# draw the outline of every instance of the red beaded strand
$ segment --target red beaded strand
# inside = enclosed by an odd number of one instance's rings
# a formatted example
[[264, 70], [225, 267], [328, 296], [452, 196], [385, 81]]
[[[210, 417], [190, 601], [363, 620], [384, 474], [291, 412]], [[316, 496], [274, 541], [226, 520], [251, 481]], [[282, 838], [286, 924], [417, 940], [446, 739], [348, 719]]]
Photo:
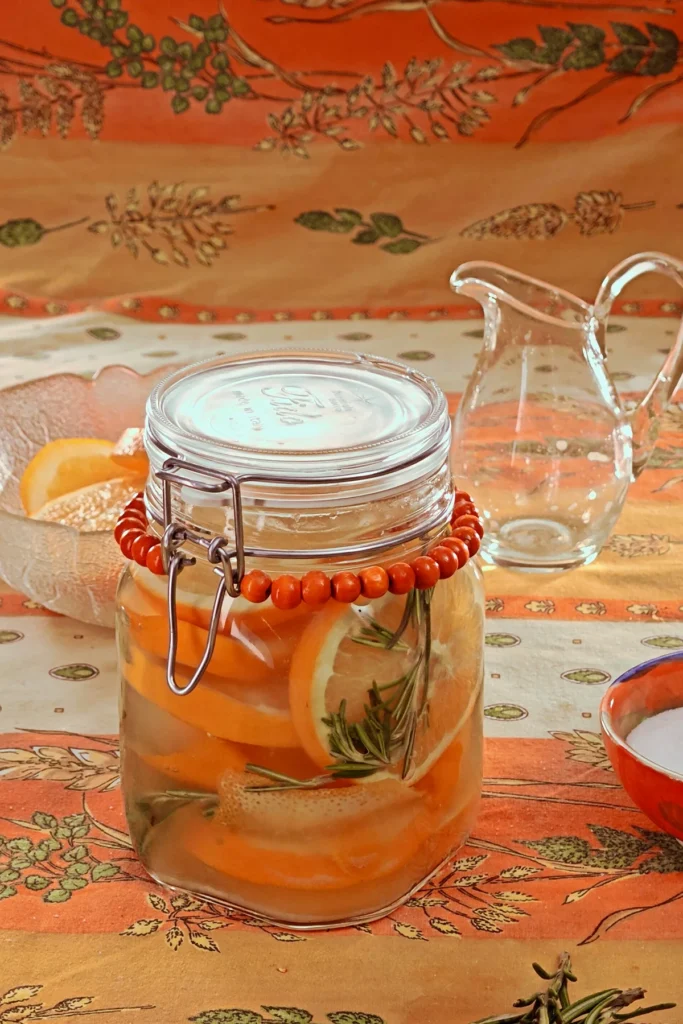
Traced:
[[[287, 573], [273, 580], [266, 572], [256, 569], [246, 573], [241, 582], [240, 590], [243, 597], [252, 603], [260, 603], [270, 598], [275, 606], [283, 610], [296, 608], [302, 601], [312, 607], [320, 607], [331, 597], [342, 603], [351, 603], [361, 596], [374, 600], [389, 592], [396, 595], [406, 594], [413, 589], [430, 589], [440, 579], [448, 579], [479, 551], [484, 532], [482, 521], [469, 494], [456, 489], [450, 536], [439, 539], [426, 555], [419, 556], [410, 563], [398, 562], [387, 567], [373, 566], [361, 570], [358, 574], [348, 571], [338, 572], [330, 578], [322, 571], [307, 572], [301, 580]], [[139, 493], [129, 501], [120, 515], [114, 530], [114, 536], [124, 556], [158, 575], [164, 574], [160, 539], [147, 532], [147, 521], [143, 494]]]
[[160, 540], [147, 532], [147, 520], [143, 495], [141, 491], [127, 503], [119, 517], [114, 532], [114, 536], [119, 545], [124, 556], [147, 568], [156, 575], [163, 575], [164, 571]]

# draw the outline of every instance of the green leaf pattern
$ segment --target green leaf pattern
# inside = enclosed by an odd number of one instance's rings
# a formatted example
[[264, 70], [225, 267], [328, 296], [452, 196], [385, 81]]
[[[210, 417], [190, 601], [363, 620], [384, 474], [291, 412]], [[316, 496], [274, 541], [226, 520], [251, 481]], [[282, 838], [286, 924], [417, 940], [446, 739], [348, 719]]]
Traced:
[[643, 28], [631, 23], [611, 22], [618, 52], [614, 53], [614, 43], [608, 50], [605, 30], [591, 24], [567, 22], [567, 29], [538, 25], [541, 43], [529, 37], [517, 37], [495, 47], [511, 61], [531, 61], [569, 71], [585, 71], [606, 64], [606, 70], [614, 73], [658, 76], [669, 72], [677, 65], [680, 43], [675, 31], [648, 21]]
[[85, 814], [67, 815], [61, 818], [44, 811], [35, 811], [30, 822], [23, 823], [33, 838], [22, 836], [10, 838], [0, 837], [0, 899], [7, 899], [16, 896], [22, 887], [33, 893], [41, 893], [45, 903], [63, 903], [69, 901], [74, 894], [92, 884], [129, 876], [116, 862], [100, 860], [89, 846], [93, 826]]
[[408, 255], [432, 241], [429, 236], [413, 232], [406, 229], [400, 217], [391, 213], [371, 213], [366, 220], [358, 210], [343, 208], [335, 208], [333, 213], [322, 210], [313, 210], [302, 213], [295, 218], [295, 223], [311, 231], [338, 234], [349, 234], [356, 231], [351, 240], [354, 244], [362, 246], [373, 245], [384, 238], [392, 241], [383, 241], [379, 247], [382, 251], [395, 255]]
[[[134, 21], [120, 0], [56, 0], [61, 25], [92, 40], [92, 60], [70, 62], [11, 43], [16, 52], [6, 63], [6, 74], [15, 75], [20, 102], [16, 107], [0, 89], [0, 146], [11, 143], [19, 132], [68, 135], [78, 110], [87, 133], [95, 140], [103, 129], [107, 99], [120, 88], [155, 91], [176, 117], [185, 117], [190, 110], [209, 117], [228, 116], [236, 103], [266, 100], [272, 109], [264, 116], [271, 133], [253, 147], [265, 153], [277, 150], [308, 160], [310, 142], [325, 141], [350, 154], [364, 146], [363, 136], [354, 138], [354, 127], [361, 122], [370, 133], [379, 132], [389, 139], [404, 139], [418, 145], [474, 136], [493, 120], [489, 107], [508, 102], [507, 80], [522, 77], [522, 85], [512, 100], [512, 108], [526, 101], [532, 91], [543, 87], [549, 71], [572, 76], [602, 67], [605, 87], [611, 85], [610, 76], [660, 77], [674, 72], [679, 62], [680, 42], [676, 32], [659, 22], [612, 21], [607, 31], [589, 22], [568, 21], [563, 25], [537, 24], [535, 33], [492, 42], [495, 51], [509, 66], [493, 63], [486, 52], [451, 38], [435, 11], [430, 13], [429, 22], [439, 40], [471, 57], [453, 64], [438, 57], [420, 61], [411, 57], [402, 70], [386, 60], [377, 75], [344, 69], [348, 87], [339, 87], [337, 72], [308, 72], [279, 66], [272, 54], [262, 54], [236, 31], [223, 8], [209, 16], [191, 12], [175, 19], [170, 33], [159, 37]], [[34, 244], [47, 229], [28, 218], [0, 227], [0, 244]], [[320, 27], [345, 15], [331, 13], [314, 21], [275, 14], [266, 17], [271, 27], [285, 31], [292, 21], [303, 20]], [[535, 130], [564, 110], [562, 106], [543, 111], [541, 125], [531, 124], [518, 144], [524, 144]], [[632, 116], [652, 97], [647, 89], [631, 103], [625, 118]], [[361, 3], [348, 17], [378, 14], [382, 6]], [[328, 7], [319, 0], [301, 0], [302, 7]], [[272, 96], [272, 80], [286, 89], [277, 99]], [[244, 74], [245, 66], [259, 68], [260, 74]], [[408, 246], [388, 252], [407, 254]], [[42, 57], [38, 64], [22, 59]], [[370, 244], [367, 234], [358, 244]], [[412, 10], [398, 5], [391, 11]]]

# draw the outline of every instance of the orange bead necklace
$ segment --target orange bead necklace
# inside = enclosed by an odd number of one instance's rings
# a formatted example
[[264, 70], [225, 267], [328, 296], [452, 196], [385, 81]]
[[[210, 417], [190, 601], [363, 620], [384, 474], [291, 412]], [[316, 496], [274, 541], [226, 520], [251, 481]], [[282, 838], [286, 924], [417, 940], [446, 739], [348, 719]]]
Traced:
[[[450, 535], [438, 540], [425, 555], [418, 556], [410, 562], [398, 561], [386, 567], [376, 565], [355, 572], [341, 571], [331, 576], [318, 570], [308, 572], [300, 578], [286, 573], [273, 579], [261, 569], [251, 570], [244, 575], [239, 586], [241, 596], [253, 603], [262, 603], [269, 598], [276, 607], [284, 610], [296, 608], [302, 601], [313, 607], [320, 607], [330, 599], [349, 604], [361, 596], [371, 599], [381, 598], [387, 592], [398, 595], [408, 594], [413, 589], [423, 590], [431, 588], [441, 579], [449, 578], [478, 552], [484, 532], [482, 521], [468, 493], [456, 489]], [[141, 491], [124, 507], [114, 530], [114, 536], [124, 556], [158, 575], [164, 575], [161, 541], [148, 531], [148, 523], [143, 495]]]

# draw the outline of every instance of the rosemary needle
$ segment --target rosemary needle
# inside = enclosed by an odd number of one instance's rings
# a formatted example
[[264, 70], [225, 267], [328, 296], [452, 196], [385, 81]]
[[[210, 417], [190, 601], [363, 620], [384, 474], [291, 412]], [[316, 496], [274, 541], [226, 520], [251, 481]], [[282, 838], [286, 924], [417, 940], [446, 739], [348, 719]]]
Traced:
[[554, 975], [535, 962], [531, 967], [539, 977], [548, 983], [546, 988], [527, 998], [518, 999], [514, 1004], [515, 1008], [523, 1008], [516, 1012], [491, 1016], [476, 1022], [476, 1024], [612, 1024], [644, 1016], [651, 1020], [650, 1014], [675, 1008], [676, 1003], [662, 1003], [623, 1013], [617, 1011], [645, 997], [645, 991], [641, 988], [622, 989], [616, 988], [605, 989], [572, 1001], [568, 991], [569, 983], [577, 982], [568, 953], [563, 953]]
[[334, 779], [368, 777], [391, 766], [400, 766], [400, 775], [403, 780], [410, 774], [419, 720], [428, 713], [429, 699], [431, 640], [431, 601], [433, 588], [424, 591], [412, 590], [407, 596], [399, 625], [393, 632], [368, 616], [359, 631], [350, 637], [352, 641], [363, 646], [406, 653], [411, 649], [403, 637], [411, 625], [418, 637], [414, 662], [401, 676], [380, 686], [374, 680], [368, 692], [363, 716], [359, 721], [349, 722], [347, 714], [347, 701], [342, 699], [337, 710], [321, 720], [328, 732], [328, 746], [333, 759], [327, 774], [304, 780], [295, 779], [254, 764], [248, 764], [246, 770], [269, 780], [270, 785], [248, 787], [253, 791], [321, 788]]

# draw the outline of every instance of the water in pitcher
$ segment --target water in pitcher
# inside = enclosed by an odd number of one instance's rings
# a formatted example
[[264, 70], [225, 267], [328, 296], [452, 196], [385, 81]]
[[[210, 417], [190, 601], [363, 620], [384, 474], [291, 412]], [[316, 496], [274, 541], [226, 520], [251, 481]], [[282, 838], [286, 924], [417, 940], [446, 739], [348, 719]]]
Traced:
[[451, 276], [452, 289], [481, 303], [485, 320], [484, 345], [456, 416], [453, 438], [453, 466], [456, 477], [464, 479], [488, 527], [481, 554], [490, 563], [534, 572], [555, 572], [590, 563], [599, 553], [620, 514], [631, 479], [643, 469], [655, 445], [660, 419], [683, 373], [683, 327], [656, 380], [631, 415], [624, 411], [606, 364], [604, 339], [610, 307], [625, 285], [642, 274], [656, 271], [670, 277], [683, 287], [683, 263], [660, 253], [645, 253], [624, 260], [605, 277], [594, 306], [549, 285], [491, 263], [465, 263]]

